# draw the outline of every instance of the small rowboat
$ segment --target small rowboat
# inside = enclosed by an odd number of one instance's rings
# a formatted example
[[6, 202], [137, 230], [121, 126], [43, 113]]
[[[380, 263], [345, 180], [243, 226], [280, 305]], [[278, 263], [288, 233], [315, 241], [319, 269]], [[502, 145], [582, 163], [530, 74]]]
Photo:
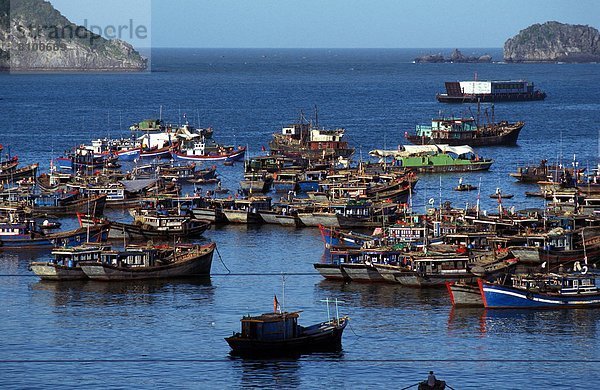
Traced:
[[455, 191], [468, 191], [477, 190], [477, 188], [479, 187], [468, 184], [461, 184], [454, 188]]
[[502, 199], [510, 199], [514, 197], [514, 195], [510, 194], [503, 194], [495, 193], [490, 195], [490, 198], [495, 199], [501, 198]]

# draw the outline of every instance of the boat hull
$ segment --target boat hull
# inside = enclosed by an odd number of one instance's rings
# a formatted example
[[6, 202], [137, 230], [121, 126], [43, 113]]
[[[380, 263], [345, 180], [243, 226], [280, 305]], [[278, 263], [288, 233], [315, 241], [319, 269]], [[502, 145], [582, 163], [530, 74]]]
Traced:
[[354, 282], [373, 283], [383, 282], [387, 281], [383, 277], [377, 270], [374, 266], [361, 263], [345, 263], [340, 266], [342, 270], [347, 276], [347, 278]]
[[255, 224], [262, 223], [262, 219], [260, 215], [261, 214], [249, 212], [246, 210], [233, 210], [223, 209], [223, 212], [226, 218], [229, 223], [248, 224]]
[[88, 278], [79, 266], [71, 267], [51, 263], [33, 262], [30, 267], [33, 272], [43, 280], [84, 280]]
[[247, 148], [241, 148], [233, 152], [216, 155], [187, 155], [183, 153], [176, 151], [171, 152], [172, 157], [176, 160], [191, 161], [239, 161], [243, 159]]
[[298, 217], [303, 225], [311, 227], [319, 227], [319, 225], [330, 227], [341, 227], [338, 219], [338, 215], [334, 213], [298, 213]]
[[484, 306], [488, 308], [498, 309], [503, 308], [527, 308], [532, 309], [541, 308], [545, 309], [562, 308], [595, 307], [600, 306], [600, 293], [588, 294], [575, 294], [569, 295], [549, 294], [541, 293], [488, 283], [480, 279], [478, 281]]
[[346, 281], [350, 280], [350, 278], [339, 264], [325, 264], [317, 263], [312, 265], [325, 279], [334, 280]]
[[460, 103], [497, 102], [520, 101], [535, 101], [544, 100], [547, 94], [543, 93], [517, 93], [495, 94], [469, 94], [454, 96], [450, 96], [446, 94], [438, 94], [436, 97], [439, 103]]
[[448, 290], [452, 305], [456, 307], [483, 307], [483, 303], [479, 287], [477, 284], [473, 284], [454, 282], [446, 282], [446, 286]]

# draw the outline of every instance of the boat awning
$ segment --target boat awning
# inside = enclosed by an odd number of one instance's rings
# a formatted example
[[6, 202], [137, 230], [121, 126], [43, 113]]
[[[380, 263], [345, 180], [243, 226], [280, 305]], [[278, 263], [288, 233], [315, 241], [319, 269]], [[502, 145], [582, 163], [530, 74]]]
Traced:
[[471, 154], [475, 154], [475, 151], [469, 145], [453, 146], [444, 144], [442, 145], [400, 145], [397, 150], [373, 150], [369, 152], [369, 155], [380, 158], [391, 157], [405, 157], [422, 154], [451, 153], [458, 155]]
[[124, 186], [125, 191], [132, 193], [136, 193], [142, 190], [151, 187], [159, 180], [155, 179], [138, 179], [136, 180], [123, 180], [119, 182]]

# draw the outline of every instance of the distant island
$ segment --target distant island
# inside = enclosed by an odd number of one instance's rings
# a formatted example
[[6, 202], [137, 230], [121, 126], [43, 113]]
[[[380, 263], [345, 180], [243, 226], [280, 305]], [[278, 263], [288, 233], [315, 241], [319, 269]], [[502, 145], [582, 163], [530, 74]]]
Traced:
[[463, 55], [461, 51], [455, 48], [449, 57], [445, 57], [441, 53], [435, 54], [429, 54], [418, 57], [414, 59], [414, 63], [487, 63], [492, 61], [492, 57], [487, 54], [480, 56], [467, 56]]
[[598, 30], [590, 26], [565, 24], [554, 21], [550, 21], [542, 24], [534, 24], [521, 31], [515, 36], [507, 40], [504, 45], [504, 61], [511, 62], [600, 62], [600, 34]]
[[128, 43], [118, 39], [108, 40], [91, 32], [84, 27], [72, 23], [48, 2], [43, 0], [21, 0], [11, 4], [10, 0], [0, 0], [0, 70], [25, 71], [141, 71], [147, 69], [147, 60]]

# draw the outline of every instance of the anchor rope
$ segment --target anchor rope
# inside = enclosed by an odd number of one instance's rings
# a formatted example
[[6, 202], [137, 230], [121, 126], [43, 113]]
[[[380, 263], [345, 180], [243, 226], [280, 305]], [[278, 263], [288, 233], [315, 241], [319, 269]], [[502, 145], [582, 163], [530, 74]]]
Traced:
[[225, 268], [228, 272], [228, 274], [231, 274], [231, 270], [227, 267], [222, 258], [218, 249], [219, 248], [215, 246], [215, 249], [221, 262]]

